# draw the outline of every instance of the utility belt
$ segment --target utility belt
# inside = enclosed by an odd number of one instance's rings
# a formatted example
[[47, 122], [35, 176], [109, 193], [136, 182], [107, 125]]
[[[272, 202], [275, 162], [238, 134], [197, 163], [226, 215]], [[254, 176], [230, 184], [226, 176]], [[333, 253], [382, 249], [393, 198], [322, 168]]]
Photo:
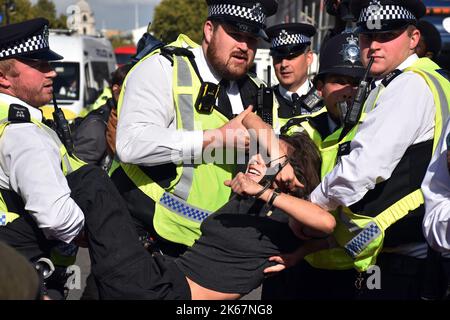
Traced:
[[[450, 259], [445, 259], [437, 252], [429, 248], [427, 258], [422, 259], [400, 254], [392, 253], [381, 253], [378, 257], [377, 262], [381, 275], [381, 279], [389, 279], [393, 277], [397, 277], [408, 278], [412, 281], [417, 281], [418, 298], [425, 300], [443, 300], [448, 299], [450, 286], [449, 276], [450, 270]], [[373, 275], [369, 273], [360, 273], [356, 272], [354, 285], [357, 290], [356, 293], [364, 298], [364, 292], [369, 290], [367, 287], [367, 281]], [[381, 284], [381, 290], [383, 290], [383, 281]]]
[[151, 255], [156, 253], [175, 258], [181, 255], [186, 251], [188, 247], [184, 245], [172, 242], [159, 237], [156, 235], [154, 236], [147, 232], [143, 232], [139, 237], [139, 240], [143, 246]]

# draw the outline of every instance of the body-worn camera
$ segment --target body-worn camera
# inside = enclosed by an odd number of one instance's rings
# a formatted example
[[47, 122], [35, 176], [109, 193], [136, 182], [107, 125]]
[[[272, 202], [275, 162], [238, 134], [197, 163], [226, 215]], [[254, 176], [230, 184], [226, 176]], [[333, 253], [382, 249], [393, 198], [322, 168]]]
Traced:
[[323, 99], [315, 88], [312, 88], [307, 94], [307, 95], [303, 97], [302, 101], [303, 105], [308, 111], [313, 112], [318, 111], [322, 106]]
[[220, 86], [216, 84], [209, 82], [202, 82], [200, 90], [195, 103], [195, 108], [199, 113], [203, 113], [208, 114], [212, 113], [217, 100], [219, 94]]

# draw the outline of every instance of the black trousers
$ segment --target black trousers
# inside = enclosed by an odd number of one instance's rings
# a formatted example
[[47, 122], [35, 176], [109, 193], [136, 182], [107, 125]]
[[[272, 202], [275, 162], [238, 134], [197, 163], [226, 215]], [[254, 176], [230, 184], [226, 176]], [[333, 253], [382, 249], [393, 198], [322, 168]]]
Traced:
[[354, 283], [356, 278], [356, 274], [354, 270], [342, 270], [344, 271], [316, 269], [312, 267], [306, 261], [302, 261], [294, 266], [264, 280], [261, 296], [262, 300], [350, 300], [354, 298], [356, 290]]
[[42, 257], [50, 257], [52, 248], [58, 245], [58, 241], [51, 241], [47, 240], [42, 231], [38, 227], [30, 215], [24, 214], [12, 222], [0, 228], [0, 241], [5, 243], [14, 248], [31, 262], [35, 262]]
[[[450, 282], [450, 260], [431, 256], [431, 259], [417, 259], [412, 257], [396, 254], [381, 253], [378, 258], [376, 264], [380, 269], [380, 289], [369, 289], [367, 283], [372, 274], [362, 273], [361, 275], [355, 270], [326, 270], [313, 268], [307, 262], [303, 261], [296, 266], [265, 280], [262, 289], [262, 300], [276, 299], [327, 300], [435, 300], [448, 299], [446, 292]], [[361, 286], [357, 289], [356, 284], [361, 276]]]
[[[190, 289], [184, 276], [176, 266], [174, 262], [162, 256], [152, 256], [144, 249], [138, 239], [136, 229], [127, 210], [126, 205], [109, 177], [101, 168], [91, 165], [87, 165], [67, 176], [68, 184], [72, 191], [71, 196], [83, 211], [85, 215], [85, 228], [87, 232], [91, 262], [91, 270], [98, 288], [100, 299], [190, 299]], [[17, 223], [8, 224], [8, 231], [0, 230], [0, 240], [7, 238], [7, 243], [25, 241], [22, 252], [29, 252], [33, 255], [45, 252], [53, 243], [45, 238], [34, 222], [25, 215], [18, 219]]]

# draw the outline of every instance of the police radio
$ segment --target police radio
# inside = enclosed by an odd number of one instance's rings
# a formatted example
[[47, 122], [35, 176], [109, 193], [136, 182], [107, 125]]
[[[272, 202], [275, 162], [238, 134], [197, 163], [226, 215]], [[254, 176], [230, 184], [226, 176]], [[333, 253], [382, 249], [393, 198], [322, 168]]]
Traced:
[[367, 90], [369, 86], [368, 77], [370, 71], [374, 61], [374, 57], [372, 57], [369, 62], [368, 66], [366, 70], [363, 78], [360, 83], [356, 94], [353, 100], [351, 107], [349, 108], [344, 121], [344, 128], [341, 134], [340, 138], [342, 138], [356, 125], [360, 118], [367, 94]]
[[202, 82], [195, 104], [195, 108], [199, 113], [210, 114], [212, 113], [218, 97], [220, 90], [224, 90], [226, 89], [220, 86], [210, 82]]
[[256, 111], [257, 115], [261, 117], [263, 121], [272, 126], [273, 124], [273, 90], [271, 86], [271, 66], [268, 66], [267, 73], [267, 88], [263, 83], [258, 90], [257, 101], [257, 107]]
[[53, 92], [53, 100], [54, 110], [53, 115], [56, 132], [64, 145], [69, 155], [73, 155], [72, 154], [74, 150], [74, 146], [69, 125], [69, 124], [62, 110], [58, 106], [56, 100], [55, 94]]

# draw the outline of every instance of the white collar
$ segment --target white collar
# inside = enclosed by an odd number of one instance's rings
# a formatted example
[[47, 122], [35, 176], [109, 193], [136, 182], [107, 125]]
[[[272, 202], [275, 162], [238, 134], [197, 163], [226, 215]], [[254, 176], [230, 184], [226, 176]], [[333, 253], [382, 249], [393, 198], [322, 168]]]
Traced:
[[417, 54], [414, 53], [414, 54], [410, 56], [397, 67], [396, 69], [398, 69], [402, 71], [407, 68], [414, 64], [419, 58], [417, 55]]
[[[300, 97], [307, 94], [308, 93], [312, 86], [311, 82], [308, 80], [302, 84], [296, 92], [299, 96]], [[287, 100], [292, 101], [292, 96], [293, 92], [291, 92], [286, 89], [281, 85], [279, 85], [279, 91], [282, 97], [283, 97]]]
[[[200, 74], [204, 82], [209, 82], [217, 84], [221, 81], [221, 77], [214, 72], [207, 61], [202, 48], [201, 46], [196, 48], [192, 49], [192, 51], [195, 57], [195, 61], [197, 65]], [[233, 88], [236, 89], [236, 81], [230, 81], [229, 88]]]
[[192, 51], [194, 54], [196, 63], [200, 74], [203, 79], [203, 81], [208, 82], [214, 83], [218, 84], [217, 83], [222, 79], [212, 71], [209, 65], [203, 52], [203, 50], [201, 46], [196, 48], [192, 49]]
[[18, 104], [25, 107], [29, 110], [31, 118], [40, 121], [42, 121], [43, 116], [42, 115], [42, 111], [39, 109], [31, 106], [20, 99], [3, 93], [0, 93], [0, 100], [4, 101], [5, 102], [9, 105], [14, 104]]
[[[397, 69], [402, 71], [411, 66], [416, 62], [419, 58], [417, 54], [412, 54], [405, 60], [395, 69]], [[375, 82], [376, 86], [377, 86], [381, 83], [384, 78], [384, 77], [380, 79], [377, 79]]]

